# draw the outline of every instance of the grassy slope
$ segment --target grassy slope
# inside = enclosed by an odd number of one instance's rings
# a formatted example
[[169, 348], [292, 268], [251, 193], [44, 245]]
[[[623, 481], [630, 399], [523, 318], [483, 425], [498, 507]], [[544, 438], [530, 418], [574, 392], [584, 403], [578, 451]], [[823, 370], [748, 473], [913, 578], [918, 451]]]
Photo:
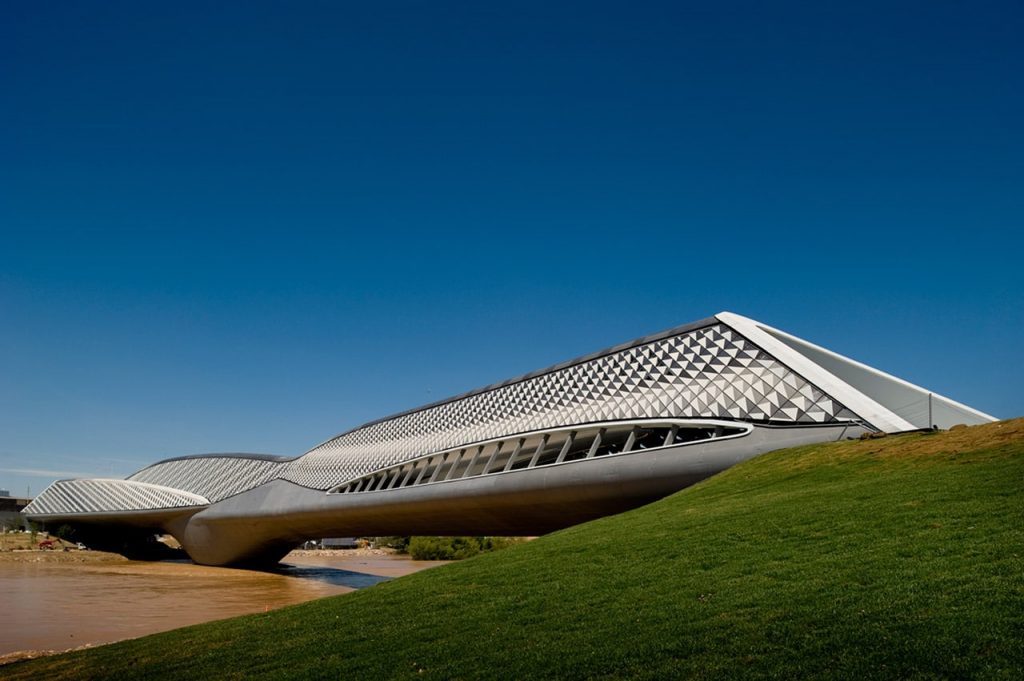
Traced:
[[530, 543], [404, 578], [349, 595], [1, 668], [0, 675], [15, 678], [109, 678], [147, 676], [162, 678], [512, 678], [553, 677], [634, 678], [771, 676], [868, 677], [1024, 677], [1024, 419], [939, 434], [920, 434], [806, 447], [768, 454], [648, 507], [560, 532]]

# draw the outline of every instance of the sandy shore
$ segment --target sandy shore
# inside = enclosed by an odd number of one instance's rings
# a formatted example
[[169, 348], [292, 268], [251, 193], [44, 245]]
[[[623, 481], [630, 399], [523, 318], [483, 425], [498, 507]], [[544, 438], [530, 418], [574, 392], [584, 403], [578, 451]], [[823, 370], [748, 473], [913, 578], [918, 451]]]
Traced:
[[348, 557], [384, 556], [399, 555], [395, 549], [385, 548], [370, 548], [339, 549], [322, 549], [308, 550], [296, 549], [289, 553], [283, 560], [286, 561], [289, 557], [302, 556], [315, 556], [341, 558]]

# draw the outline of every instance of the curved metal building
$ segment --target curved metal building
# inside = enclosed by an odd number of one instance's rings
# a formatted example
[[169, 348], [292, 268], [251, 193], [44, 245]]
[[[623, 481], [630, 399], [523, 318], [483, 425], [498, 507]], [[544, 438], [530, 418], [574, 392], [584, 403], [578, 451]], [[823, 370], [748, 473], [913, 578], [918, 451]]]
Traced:
[[217, 454], [181, 457], [158, 462], [122, 480], [66, 480], [53, 483], [23, 511], [33, 519], [67, 523], [110, 533], [139, 531], [172, 533], [196, 562], [214, 565], [275, 561], [304, 540], [326, 536], [397, 535], [536, 535], [642, 505], [692, 484], [750, 457], [780, 447], [852, 437], [871, 431], [890, 432], [988, 422], [992, 417], [765, 325], [729, 312], [374, 422], [339, 435], [292, 459], [248, 454]]

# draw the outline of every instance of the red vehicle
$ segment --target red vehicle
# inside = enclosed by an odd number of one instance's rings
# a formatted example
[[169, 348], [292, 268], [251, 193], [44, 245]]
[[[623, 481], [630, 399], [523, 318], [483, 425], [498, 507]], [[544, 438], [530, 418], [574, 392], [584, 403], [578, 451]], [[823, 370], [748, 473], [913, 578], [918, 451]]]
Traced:
[[47, 539], [39, 542], [38, 548], [42, 550], [51, 550], [56, 548], [56, 544], [55, 540], [51, 539]]

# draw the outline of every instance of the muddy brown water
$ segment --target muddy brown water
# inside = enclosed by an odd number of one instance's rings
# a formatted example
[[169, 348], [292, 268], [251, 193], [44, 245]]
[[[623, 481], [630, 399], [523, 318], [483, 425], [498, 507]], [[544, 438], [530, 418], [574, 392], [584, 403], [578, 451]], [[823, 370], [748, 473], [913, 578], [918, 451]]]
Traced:
[[443, 563], [411, 560], [398, 556], [328, 556], [291, 554], [275, 572], [203, 567], [185, 561], [88, 563], [0, 562], [0, 655], [25, 650], [64, 650], [89, 645], [97, 645], [244, 614], [262, 612], [288, 605], [351, 591]]

